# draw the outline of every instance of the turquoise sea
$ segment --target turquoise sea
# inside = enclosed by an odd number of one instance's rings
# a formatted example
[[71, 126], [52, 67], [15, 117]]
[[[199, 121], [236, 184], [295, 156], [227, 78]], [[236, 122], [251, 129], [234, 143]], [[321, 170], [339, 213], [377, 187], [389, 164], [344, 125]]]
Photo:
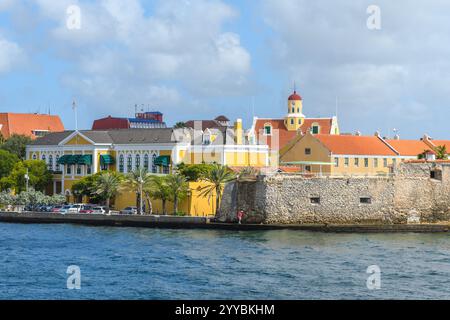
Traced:
[[[70, 225], [10, 224], [0, 223], [0, 299], [450, 299], [450, 235], [444, 234], [340, 234], [295, 231], [251, 231], [180, 230], [129, 228], [91, 227]], [[380, 266], [381, 289], [369, 290], [366, 284], [368, 276], [367, 267], [373, 265]], [[67, 268], [72, 265], [78, 266], [81, 274], [80, 289], [67, 289]]]

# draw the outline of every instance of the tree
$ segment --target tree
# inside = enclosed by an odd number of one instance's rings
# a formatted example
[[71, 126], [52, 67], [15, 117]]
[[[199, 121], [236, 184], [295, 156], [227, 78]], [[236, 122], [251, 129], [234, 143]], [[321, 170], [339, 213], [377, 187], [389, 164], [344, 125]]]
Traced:
[[26, 181], [25, 177], [28, 169], [28, 175], [29, 179], [28, 183], [29, 187], [33, 187], [34, 189], [39, 191], [43, 191], [48, 184], [52, 181], [52, 175], [48, 169], [45, 161], [37, 160], [24, 160], [16, 163], [13, 168], [9, 176], [2, 179], [1, 182], [2, 186], [8, 185], [15, 190], [17, 194], [26, 189]]
[[117, 173], [111, 172], [106, 171], [101, 173], [95, 180], [93, 185], [92, 192], [97, 195], [105, 199], [107, 210], [109, 212], [111, 198], [115, 197], [119, 193], [121, 184], [121, 178]]
[[167, 184], [167, 176], [156, 175], [152, 175], [150, 184], [145, 187], [144, 189], [147, 199], [154, 199], [161, 200], [163, 213], [165, 215], [167, 214], [166, 205], [167, 202], [170, 198], [170, 192], [169, 188]]
[[0, 191], [0, 205], [3, 206], [14, 205], [16, 202], [16, 196], [11, 193], [11, 192], [6, 191], [2, 191], [1, 193]]
[[187, 165], [183, 163], [180, 163], [177, 167], [178, 172], [186, 177], [188, 181], [196, 181], [200, 180], [203, 176], [207, 175], [209, 171], [213, 168], [213, 164], [207, 164], [203, 163], [201, 164], [197, 164]]
[[14, 134], [13, 133], [0, 147], [0, 148], [14, 154], [21, 159], [25, 159], [26, 151], [26, 145], [30, 144], [32, 140], [30, 137], [24, 135]]
[[122, 189], [123, 189], [137, 193], [137, 201], [140, 205], [137, 205], [138, 209], [138, 214], [142, 214], [141, 209], [141, 201], [143, 201], [143, 197], [141, 200], [141, 195], [144, 196], [144, 189], [148, 188], [151, 183], [151, 176], [144, 167], [134, 170], [126, 175], [123, 181], [122, 185]]
[[75, 182], [72, 186], [72, 193], [80, 196], [84, 196], [89, 197], [89, 201], [92, 203], [100, 203], [105, 201], [106, 199], [100, 195], [99, 195], [94, 192], [95, 187], [94, 189], [95, 182], [102, 173], [103, 172], [98, 172], [98, 173], [91, 175], [86, 176]]
[[435, 149], [436, 155], [436, 159], [440, 160], [444, 160], [448, 159], [448, 153], [445, 145], [441, 145], [443, 146], [437, 146]]
[[180, 128], [185, 128], [186, 126], [187, 125], [183, 122], [177, 122], [174, 126], [175, 129]]
[[172, 174], [167, 176], [166, 181], [170, 194], [170, 199], [173, 200], [174, 206], [174, 214], [178, 214], [178, 204], [179, 200], [182, 200], [186, 198], [189, 192], [189, 185], [187, 181], [186, 177], [180, 174]]
[[210, 183], [210, 185], [207, 185], [200, 188], [200, 196], [207, 197], [210, 199], [215, 195], [216, 197], [216, 210], [215, 214], [218, 215], [219, 211], [220, 201], [223, 191], [225, 184], [232, 181], [236, 179], [234, 174], [227, 166], [223, 166], [218, 164], [214, 164], [211, 170], [202, 179]]
[[0, 179], [9, 175], [11, 172], [14, 166], [19, 160], [19, 159], [16, 155], [9, 152], [5, 150], [0, 150]]
[[46, 204], [46, 197], [42, 192], [34, 190], [35, 189], [31, 188], [27, 191], [22, 191], [18, 196], [16, 200], [16, 204], [21, 205], [27, 205], [34, 209], [37, 205], [44, 204]]

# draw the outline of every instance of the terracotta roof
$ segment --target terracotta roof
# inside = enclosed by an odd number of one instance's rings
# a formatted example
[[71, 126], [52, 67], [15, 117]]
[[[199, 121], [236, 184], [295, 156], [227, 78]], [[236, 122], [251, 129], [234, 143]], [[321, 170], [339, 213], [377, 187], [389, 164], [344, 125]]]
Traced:
[[324, 135], [320, 134], [315, 136], [318, 140], [330, 150], [333, 154], [340, 155], [378, 155], [395, 156], [396, 154], [393, 150], [388, 147], [381, 139], [375, 136], [362, 136], [340, 135]]
[[450, 141], [448, 140], [427, 140], [430, 142], [435, 146], [437, 147], [440, 146], [445, 146], [448, 153], [449, 152], [450, 154]]
[[[305, 118], [303, 124], [300, 128], [300, 131], [288, 131], [284, 123], [284, 119], [257, 119], [255, 125], [255, 132], [258, 138], [262, 143], [265, 137], [266, 138], [266, 142], [272, 150], [277, 150], [283, 147], [287, 144], [293, 139], [300, 133], [305, 134], [309, 131], [313, 123], [318, 123], [320, 127], [320, 133], [324, 133], [329, 134], [331, 130], [332, 118]], [[275, 145], [275, 139], [274, 142], [272, 145], [272, 139], [276, 136], [263, 136], [264, 126], [269, 123], [272, 125], [272, 130], [278, 130], [278, 146]]]
[[17, 113], [0, 113], [0, 119], [1, 133], [5, 138], [9, 138], [13, 134], [19, 134], [29, 136], [34, 139], [37, 136], [32, 131], [39, 130], [53, 132], [59, 132], [64, 131], [64, 127], [58, 115], [35, 114]]
[[228, 118], [223, 115], [221, 115], [217, 117], [213, 120], [220, 121], [230, 121]]
[[400, 156], [417, 156], [422, 153], [426, 150], [430, 150], [430, 147], [424, 142], [420, 140], [404, 140], [386, 139], [385, 141], [390, 145], [398, 152]]
[[291, 94], [288, 98], [288, 100], [302, 100], [302, 98], [299, 94], [298, 95], [296, 91], [294, 91], [293, 94]]

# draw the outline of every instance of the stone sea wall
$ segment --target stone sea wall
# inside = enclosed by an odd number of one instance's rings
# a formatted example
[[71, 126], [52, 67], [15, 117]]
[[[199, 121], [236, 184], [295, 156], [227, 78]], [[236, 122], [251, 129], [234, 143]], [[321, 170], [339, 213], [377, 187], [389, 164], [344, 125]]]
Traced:
[[397, 166], [393, 175], [382, 177], [324, 177], [306, 178], [299, 175], [278, 174], [271, 176], [260, 176], [256, 181], [232, 183], [226, 186], [221, 207], [220, 221], [234, 221], [237, 210], [242, 209], [246, 213], [244, 220], [249, 223], [271, 223], [296, 224], [300, 223], [379, 224], [408, 223], [450, 221], [450, 168], [449, 164], [431, 163], [404, 163]]

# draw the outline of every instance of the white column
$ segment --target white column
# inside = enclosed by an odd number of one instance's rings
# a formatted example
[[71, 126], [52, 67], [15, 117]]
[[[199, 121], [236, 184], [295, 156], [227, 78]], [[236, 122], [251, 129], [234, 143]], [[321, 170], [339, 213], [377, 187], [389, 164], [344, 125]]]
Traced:
[[94, 174], [98, 172], [97, 157], [97, 151], [95, 148], [93, 152], [92, 167], [93, 165], [92, 169], [92, 173]]
[[64, 196], [65, 192], [64, 184], [65, 172], [65, 165], [63, 164], [61, 164], [62, 169], [61, 184], [61, 192]]

